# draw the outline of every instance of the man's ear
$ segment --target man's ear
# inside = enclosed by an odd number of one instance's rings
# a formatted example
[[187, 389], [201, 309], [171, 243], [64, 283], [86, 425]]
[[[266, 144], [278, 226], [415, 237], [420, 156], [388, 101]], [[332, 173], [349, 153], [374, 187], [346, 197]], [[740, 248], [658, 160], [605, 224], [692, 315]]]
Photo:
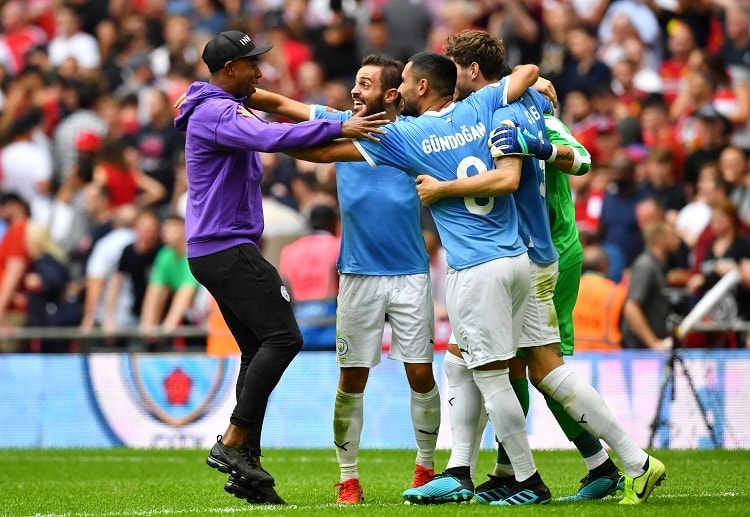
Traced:
[[399, 95], [398, 90], [397, 88], [389, 88], [384, 94], [384, 100], [386, 104], [393, 103], [397, 99]]
[[480, 68], [477, 62], [472, 62], [469, 66], [469, 70], [471, 78], [474, 80], [478, 78], [481, 72]]

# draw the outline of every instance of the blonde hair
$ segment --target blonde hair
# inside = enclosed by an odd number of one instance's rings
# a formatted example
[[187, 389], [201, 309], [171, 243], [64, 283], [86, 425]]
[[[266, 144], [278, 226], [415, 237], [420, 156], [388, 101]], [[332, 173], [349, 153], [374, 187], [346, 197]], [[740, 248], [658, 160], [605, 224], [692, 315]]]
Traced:
[[46, 227], [32, 222], [28, 222], [25, 235], [26, 243], [29, 254], [32, 258], [36, 258], [46, 253], [63, 264], [68, 262], [68, 255], [52, 238]]

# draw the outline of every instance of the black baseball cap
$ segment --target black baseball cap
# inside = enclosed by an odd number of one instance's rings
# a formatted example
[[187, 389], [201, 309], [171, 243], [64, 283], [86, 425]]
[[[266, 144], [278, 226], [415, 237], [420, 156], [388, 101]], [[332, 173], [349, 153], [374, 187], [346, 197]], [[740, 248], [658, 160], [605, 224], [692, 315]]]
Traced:
[[271, 49], [273, 45], [256, 46], [248, 35], [241, 31], [235, 30], [228, 30], [219, 33], [206, 44], [201, 57], [208, 67], [210, 72], [213, 73], [219, 70], [228, 62], [265, 53]]

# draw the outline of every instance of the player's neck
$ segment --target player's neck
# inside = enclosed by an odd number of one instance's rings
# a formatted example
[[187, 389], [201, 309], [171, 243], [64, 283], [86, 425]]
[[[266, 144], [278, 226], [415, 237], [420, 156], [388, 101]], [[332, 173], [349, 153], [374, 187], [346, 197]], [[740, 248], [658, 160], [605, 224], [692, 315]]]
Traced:
[[452, 95], [448, 97], [444, 97], [434, 98], [426, 101], [422, 107], [421, 113], [425, 113], [429, 111], [439, 112], [445, 108], [453, 103], [453, 97]]

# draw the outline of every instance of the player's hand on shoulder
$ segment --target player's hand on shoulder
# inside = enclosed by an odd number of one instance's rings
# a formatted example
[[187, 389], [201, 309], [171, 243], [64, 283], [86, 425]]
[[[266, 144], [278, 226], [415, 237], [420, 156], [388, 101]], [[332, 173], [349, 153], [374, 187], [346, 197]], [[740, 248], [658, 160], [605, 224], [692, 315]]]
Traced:
[[493, 129], [490, 133], [488, 141], [488, 146], [490, 147], [493, 158], [516, 155], [529, 155], [528, 148], [520, 134], [519, 129], [512, 120], [503, 120], [501, 125]]
[[441, 187], [441, 182], [430, 175], [423, 174], [416, 177], [416, 187], [419, 197], [423, 204], [428, 206], [442, 198], [440, 187]]
[[543, 160], [550, 158], [553, 152], [553, 145], [541, 134], [535, 135], [525, 127], [517, 127], [514, 122], [508, 120], [504, 120], [499, 127], [492, 130], [488, 142], [493, 158], [511, 155], [531, 155]]
[[539, 77], [533, 87], [537, 91], [541, 94], [547, 97], [552, 103], [555, 108], [559, 107], [558, 106], [558, 99], [556, 91], [551, 81], [542, 77]]
[[238, 104], [237, 107], [237, 113], [242, 116], [246, 118], [258, 118], [242, 104]]
[[380, 141], [376, 134], [385, 134], [388, 132], [380, 127], [392, 121], [386, 118], [385, 112], [381, 112], [374, 114], [361, 117], [359, 116], [350, 118], [342, 123], [342, 133], [345, 138], [364, 138], [375, 141]]
[[179, 110], [184, 102], [186, 98], [186, 93], [183, 92], [177, 99], [173, 105], [173, 109]]

